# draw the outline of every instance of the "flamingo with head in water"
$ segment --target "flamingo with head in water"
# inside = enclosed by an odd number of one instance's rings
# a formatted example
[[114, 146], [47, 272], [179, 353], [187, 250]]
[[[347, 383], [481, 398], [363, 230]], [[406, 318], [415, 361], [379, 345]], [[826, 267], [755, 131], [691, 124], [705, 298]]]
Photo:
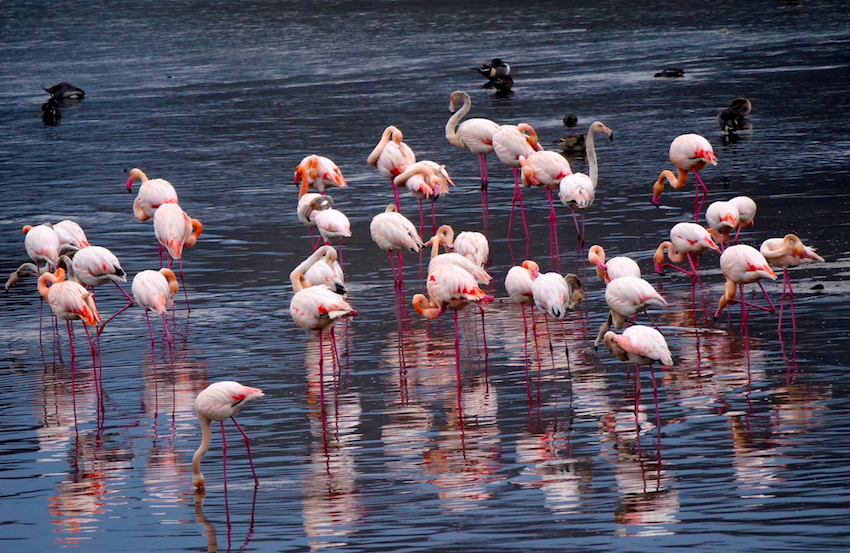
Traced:
[[685, 134], [679, 136], [672, 141], [669, 151], [669, 157], [679, 173], [675, 174], [669, 170], [662, 171], [652, 188], [653, 193], [652, 204], [659, 205], [660, 196], [664, 189], [664, 179], [675, 189], [682, 189], [687, 183], [689, 171], [693, 171], [696, 181], [696, 194], [694, 205], [695, 222], [699, 222], [700, 213], [708, 191], [698, 173], [708, 165], [716, 165], [718, 160], [709, 141], [700, 135], [694, 134]]
[[781, 330], [783, 310], [787, 291], [790, 300], [792, 324], [792, 328], [796, 330], [794, 307], [794, 293], [788, 269], [804, 264], [825, 262], [823, 258], [812, 248], [804, 245], [800, 238], [794, 234], [788, 234], [784, 237], [768, 239], [763, 242], [759, 250], [770, 265], [783, 269], [783, 288], [780, 303], [778, 328]]

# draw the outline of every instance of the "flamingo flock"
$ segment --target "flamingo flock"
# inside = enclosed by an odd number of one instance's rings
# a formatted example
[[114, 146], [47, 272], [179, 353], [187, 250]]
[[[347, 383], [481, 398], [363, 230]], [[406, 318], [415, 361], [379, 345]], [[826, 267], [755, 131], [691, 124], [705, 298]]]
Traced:
[[[26, 251], [33, 263], [24, 263], [8, 278], [6, 290], [28, 274], [38, 276], [37, 289], [57, 318], [66, 321], [73, 360], [75, 356], [72, 321], [82, 320], [95, 359], [97, 347], [86, 326], [96, 327], [98, 337], [109, 322], [136, 303], [144, 309], [153, 347], [156, 341], [148, 314], [152, 311], [162, 317], [166, 339], [170, 341], [166, 313], [173, 310], [175, 296], [182, 284], [189, 310], [183, 267], [184, 249], [196, 245], [204, 226], [181, 208], [175, 188], [165, 179], [150, 179], [139, 169], [131, 170], [125, 187], [131, 193], [136, 180], [142, 182], [131, 209], [139, 221], [151, 220], [160, 250], [160, 269], [139, 271], [132, 282], [132, 297], [121, 286], [128, 278], [117, 257], [104, 247], [90, 244], [83, 230], [72, 221], [24, 227]], [[450, 310], [454, 320], [458, 394], [461, 380], [459, 312], [471, 306], [481, 313], [481, 331], [486, 348], [485, 312], [497, 298], [492, 290], [494, 275], [489, 271], [490, 235], [469, 229], [458, 233], [447, 223], [438, 227], [433, 201], [448, 193], [453, 183], [445, 164], [417, 159], [398, 126], [388, 124], [365, 161], [392, 185], [393, 201], [374, 215], [369, 228], [376, 247], [389, 255], [397, 297], [404, 299], [403, 252], [419, 253], [432, 247], [420, 293], [415, 293], [407, 304], [425, 319], [434, 320]], [[539, 310], [545, 320], [559, 321], [578, 308], [588, 292], [577, 274], [561, 274], [554, 191], [573, 214], [578, 247], [583, 249], [586, 236], [584, 213], [593, 204], [602, 171], [598, 165], [594, 135], [603, 134], [613, 140], [613, 131], [599, 120], [590, 125], [585, 139], [589, 174], [575, 173], [562, 153], [542, 149], [536, 131], [528, 123], [500, 124], [484, 118], [463, 119], [473, 107], [469, 94], [457, 90], [449, 96], [450, 117], [444, 129], [448, 143], [477, 155], [484, 213], [490, 176], [486, 157], [493, 152], [513, 173], [513, 193], [507, 233], [510, 240], [514, 210], [518, 202], [528, 243], [528, 230], [522, 188], [543, 187], [549, 204], [551, 272], [541, 272], [539, 263], [530, 258], [509, 269], [503, 279], [509, 301], [520, 305], [527, 340], [526, 306]], [[677, 171], [663, 170], [652, 187], [652, 202], [658, 206], [666, 182], [678, 190], [685, 186], [691, 171], [695, 177], [694, 221], [675, 224], [651, 256], [657, 273], [671, 267], [699, 283], [701, 258], [711, 250], [720, 254], [718, 265], [726, 281], [714, 318], [718, 318], [728, 304], [740, 303], [742, 328], [746, 328], [749, 307], [774, 312], [774, 306], [760, 280], [778, 278], [771, 265], [784, 271], [779, 327], [786, 294], [793, 314], [794, 293], [787, 270], [798, 265], [825, 261], [794, 234], [765, 241], [760, 250], [738, 242], [742, 230], [755, 224], [756, 202], [747, 195], [712, 203], [704, 215], [708, 228], [699, 224], [708, 190], [699, 172], [719, 162], [707, 138], [687, 133], [672, 140], [668, 154]], [[318, 337], [320, 376], [323, 364], [325, 336], [330, 340], [334, 366], [339, 364], [334, 326], [359, 314], [349, 301], [341, 255], [341, 239], [352, 236], [351, 224], [329, 192], [349, 188], [341, 169], [331, 159], [313, 154], [304, 157], [293, 172], [297, 186], [296, 218], [310, 230], [313, 253], [289, 273], [292, 292], [288, 309], [295, 325]], [[608, 259], [598, 243], [588, 250], [587, 259], [602, 283], [609, 311], [592, 345], [604, 345], [615, 358], [638, 365], [672, 365], [674, 361], [663, 332], [649, 316], [648, 310], [667, 307], [667, 300], [642, 274], [638, 262], [624, 255]], [[264, 396], [261, 390], [227, 380], [213, 384], [196, 396], [195, 408], [202, 430], [202, 441], [193, 458], [193, 484], [201, 490], [206, 483], [199, 464], [210, 445], [211, 421], [223, 422], [234, 417], [247, 403]], [[129, 302], [104, 322], [95, 302], [94, 287], [112, 281]], [[402, 212], [402, 189], [420, 201], [419, 229]], [[759, 284], [768, 305], [753, 304], [743, 293], [746, 284]], [[432, 200], [431, 235], [426, 241], [422, 200]], [[635, 323], [638, 314], [645, 314], [652, 326]], [[322, 239], [314, 243], [313, 229], [318, 229]], [[178, 261], [180, 283], [171, 265]], [[161, 251], [166, 250], [169, 259], [166, 267]], [[248, 448], [252, 472], [257, 479]]]

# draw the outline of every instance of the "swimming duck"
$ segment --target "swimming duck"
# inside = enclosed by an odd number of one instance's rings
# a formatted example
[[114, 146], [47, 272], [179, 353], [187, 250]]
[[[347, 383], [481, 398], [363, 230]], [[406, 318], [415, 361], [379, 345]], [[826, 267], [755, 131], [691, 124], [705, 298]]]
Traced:
[[49, 88], [43, 89], [53, 98], [57, 100], [72, 98], [83, 98], [85, 94], [83, 90], [68, 82], [60, 82], [60, 83]]
[[46, 125], [56, 126], [61, 118], [61, 111], [58, 102], [52, 97], [41, 106], [42, 121]]
[[680, 68], [666, 68], [661, 71], [654, 74], [654, 77], [682, 77], [684, 74], [684, 70]]

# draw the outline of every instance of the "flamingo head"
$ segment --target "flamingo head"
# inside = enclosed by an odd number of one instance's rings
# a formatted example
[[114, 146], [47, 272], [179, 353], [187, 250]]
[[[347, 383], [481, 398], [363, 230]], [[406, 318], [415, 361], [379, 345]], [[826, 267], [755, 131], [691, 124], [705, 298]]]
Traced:
[[524, 260], [521, 266], [530, 272], [533, 280], [539, 277], [539, 265], [535, 262], [531, 260]]
[[137, 180], [142, 180], [143, 182], [147, 180], [146, 176], [139, 168], [135, 168], [130, 171], [126, 185], [128, 193], [132, 193], [133, 183]]
[[599, 133], [607, 135], [612, 142], [613, 140], [613, 131], [598, 120], [591, 125], [590, 130], [591, 133]]
[[713, 166], [717, 164], [718, 159], [715, 153], [711, 150], [700, 149], [695, 152], [695, 158], [702, 158], [707, 163]]

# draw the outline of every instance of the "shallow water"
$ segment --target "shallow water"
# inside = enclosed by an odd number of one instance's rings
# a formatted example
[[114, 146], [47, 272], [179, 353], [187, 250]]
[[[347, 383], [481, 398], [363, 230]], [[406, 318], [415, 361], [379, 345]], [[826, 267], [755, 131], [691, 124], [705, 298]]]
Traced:
[[[177, 296], [173, 348], [151, 347], [143, 312], [135, 307], [113, 321], [102, 336], [102, 379], [94, 379], [88, 348], [77, 326], [76, 386], [72, 389], [67, 333], [43, 318], [31, 277], [3, 296], [0, 445], [3, 551], [45, 551], [67, 546], [96, 551], [184, 550], [511, 551], [843, 550], [847, 540], [848, 476], [847, 296], [848, 240], [848, 16], [841, 2], [764, 2], [748, 13], [729, 1], [681, 9], [657, 2], [637, 11], [629, 4], [531, 2], [518, 14], [514, 3], [429, 3], [429, 9], [389, 2], [283, 3], [176, 2], [163, 5], [143, 1], [124, 6], [88, 2], [85, 10], [16, 2], [4, 6], [0, 101], [0, 171], [7, 191], [0, 231], [4, 276], [26, 260], [20, 227], [72, 217], [84, 226], [91, 241], [112, 249], [130, 274], [159, 265], [151, 225], [134, 220], [124, 182], [132, 166], [174, 183], [185, 211], [205, 222], [204, 233], [184, 263], [192, 313]], [[601, 178], [596, 202], [587, 215], [588, 244], [601, 243], [611, 255], [632, 255], [670, 304], [653, 315], [669, 341], [676, 365], [657, 371], [658, 411], [646, 368], [638, 400], [624, 364], [591, 344], [605, 315], [604, 289], [577, 250], [569, 211], [557, 205], [562, 270], [580, 274], [587, 298], [562, 324], [540, 322], [526, 356], [521, 311], [505, 299], [502, 278], [527, 247], [520, 232], [505, 240], [513, 175], [491, 155], [489, 203], [494, 302], [486, 312], [486, 346], [476, 312], [460, 313], [461, 394], [456, 388], [454, 326], [450, 316], [428, 324], [408, 304], [422, 286], [417, 255], [406, 255], [404, 307], [395, 307], [388, 260], [369, 239], [368, 222], [393, 198], [389, 185], [364, 161], [387, 124], [399, 125], [419, 158], [444, 162], [458, 186], [436, 204], [438, 221], [462, 230], [484, 230], [475, 156], [451, 146], [443, 136], [449, 94], [458, 88], [473, 95], [472, 116], [533, 124], [545, 145], [566, 133], [560, 119], [568, 112], [578, 113], [581, 129], [598, 118], [614, 130], [615, 141], [597, 141]], [[650, 254], [674, 224], [692, 217], [693, 189], [664, 191], [661, 209], [650, 205], [651, 188], [675, 135], [697, 131], [713, 143], [721, 163], [703, 172], [711, 201], [747, 193], [759, 203], [756, 225], [741, 236], [750, 245], [795, 231], [827, 261], [793, 271], [797, 332], [777, 332], [776, 314], [752, 313], [746, 339], [737, 307], [714, 323], [711, 318], [724, 283], [713, 254], [703, 259], [704, 281], [693, 291], [684, 276], [653, 274]], [[292, 170], [307, 153], [327, 155], [340, 166], [351, 186], [332, 193], [352, 222], [354, 236], [343, 244], [346, 281], [359, 316], [337, 329], [342, 367], [331, 371], [327, 346], [322, 382], [317, 339], [295, 327], [288, 314], [290, 272], [310, 251], [309, 237], [296, 218]], [[247, 406], [238, 419], [249, 434], [260, 486], [255, 490], [241, 437], [229, 430], [226, 491], [219, 435], [203, 462], [209, 488], [203, 502], [192, 493], [190, 460], [200, 438], [191, 401], [207, 384], [227, 378], [260, 387], [267, 396]], [[87, 91], [83, 102], [64, 108], [59, 126], [40, 122], [41, 89], [66, 79]], [[525, 195], [531, 233], [528, 254], [549, 269], [547, 205], [542, 191]], [[516, 82], [511, 98], [495, 98], [470, 68], [496, 56], [511, 62]], [[713, 116], [738, 95], [753, 100], [752, 128], [725, 142]], [[98, 292], [100, 311], [110, 314], [123, 305], [117, 289]], [[672, 65], [686, 68], [682, 79], [653, 79], [653, 72]], [[416, 221], [416, 202], [403, 194], [403, 212]], [[583, 156], [571, 156], [572, 169], [587, 171]], [[765, 284], [776, 302], [782, 289], [779, 281]]]

